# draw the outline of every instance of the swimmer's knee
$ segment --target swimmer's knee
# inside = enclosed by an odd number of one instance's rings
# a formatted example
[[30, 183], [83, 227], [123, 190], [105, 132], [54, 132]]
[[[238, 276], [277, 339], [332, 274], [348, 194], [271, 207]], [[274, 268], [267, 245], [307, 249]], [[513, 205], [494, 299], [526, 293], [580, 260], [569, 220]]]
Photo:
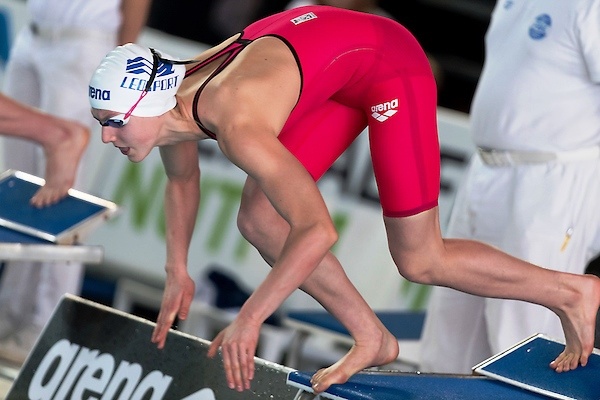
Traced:
[[270, 235], [276, 222], [277, 216], [276, 212], [272, 208], [269, 203], [265, 203], [259, 198], [247, 198], [242, 201], [238, 212], [237, 221], [238, 228], [243, 237], [255, 246], [262, 242], [263, 238]]
[[259, 231], [257, 224], [252, 217], [252, 213], [245, 207], [240, 207], [237, 218], [237, 223], [238, 229], [243, 237], [251, 243], [253, 243]]
[[426, 261], [420, 260], [415, 257], [393, 257], [394, 261], [401, 276], [414, 283], [425, 284], [434, 284], [434, 268], [433, 264]]

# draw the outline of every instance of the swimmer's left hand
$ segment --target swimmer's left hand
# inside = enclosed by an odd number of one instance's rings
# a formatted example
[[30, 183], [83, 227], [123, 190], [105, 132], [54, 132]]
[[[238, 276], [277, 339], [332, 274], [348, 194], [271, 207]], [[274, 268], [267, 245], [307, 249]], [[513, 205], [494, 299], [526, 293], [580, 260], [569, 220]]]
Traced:
[[216, 336], [209, 348], [208, 357], [213, 358], [217, 353], [220, 346], [221, 348], [224, 369], [229, 388], [240, 392], [250, 389], [251, 385], [251, 381], [254, 377], [254, 358], [260, 332], [260, 323], [258, 326], [252, 323], [242, 321], [239, 317]]

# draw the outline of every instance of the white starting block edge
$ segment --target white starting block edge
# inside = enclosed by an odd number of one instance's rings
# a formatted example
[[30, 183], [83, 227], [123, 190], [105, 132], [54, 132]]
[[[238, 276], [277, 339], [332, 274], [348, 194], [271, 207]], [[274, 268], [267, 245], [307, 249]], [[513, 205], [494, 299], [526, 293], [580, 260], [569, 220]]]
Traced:
[[104, 250], [102, 246], [64, 245], [42, 244], [0, 243], [0, 261], [37, 261], [41, 262], [52, 261], [66, 261], [97, 264], [102, 263], [104, 256]]
[[319, 400], [323, 399], [342, 400], [348, 400], [344, 398], [330, 394], [326, 392], [318, 395], [313, 393], [312, 389], [304, 386], [292, 383], [289, 383], [289, 385], [294, 387], [298, 387], [299, 389], [296, 395], [293, 400]]
[[311, 388], [294, 382], [288, 382], [288, 385], [299, 389], [296, 395], [293, 400], [319, 400], [323, 399], [342, 400], [348, 400], [346, 399], [326, 392], [319, 394], [315, 394]]
[[[95, 302], [72, 294], [67, 293], [62, 297], [94, 307], [109, 313], [113, 313], [139, 322], [148, 326], [155, 327], [156, 323], [143, 318], [118, 309], [101, 304]], [[284, 366], [277, 363], [261, 359], [260, 357], [255, 357], [255, 362], [259, 365], [267, 367], [281, 372], [288, 373], [295, 370], [295, 369]], [[169, 334], [172, 334], [184, 337], [199, 342], [208, 347], [212, 342], [208, 340], [179, 330], [169, 329]]]

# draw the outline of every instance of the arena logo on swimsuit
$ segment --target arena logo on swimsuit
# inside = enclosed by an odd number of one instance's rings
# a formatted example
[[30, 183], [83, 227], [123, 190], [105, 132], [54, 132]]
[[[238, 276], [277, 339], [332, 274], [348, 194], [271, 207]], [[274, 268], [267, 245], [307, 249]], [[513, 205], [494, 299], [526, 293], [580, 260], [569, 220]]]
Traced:
[[373, 118], [380, 122], [384, 122], [396, 113], [399, 103], [397, 98], [390, 101], [375, 105], [371, 107], [372, 114], [371, 114]]

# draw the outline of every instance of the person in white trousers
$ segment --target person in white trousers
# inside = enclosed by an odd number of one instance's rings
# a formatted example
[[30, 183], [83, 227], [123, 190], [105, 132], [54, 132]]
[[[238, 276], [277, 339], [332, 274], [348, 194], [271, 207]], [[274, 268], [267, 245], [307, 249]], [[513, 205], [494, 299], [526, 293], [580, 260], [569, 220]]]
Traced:
[[[600, 251], [600, 208], [597, 204], [600, 197], [600, 87], [600, 2], [591, 0], [564, 0], [551, 2], [540, 0], [497, 0], [485, 39], [485, 63], [474, 97], [470, 116], [473, 139], [479, 150], [471, 161], [464, 181], [457, 195], [446, 236], [480, 240], [534, 264], [581, 275], [588, 264]], [[435, 288], [430, 299], [422, 341], [421, 371], [426, 372], [453, 373], [469, 373], [476, 364], [534, 334], [542, 333], [559, 340], [564, 340], [560, 322], [556, 315], [544, 307], [517, 301], [476, 297], [446, 288]]]
[[[20, 31], [11, 50], [4, 79], [4, 93], [13, 99], [59, 117], [77, 120], [90, 128], [92, 133], [99, 133], [98, 123], [91, 116], [87, 99], [89, 79], [102, 58], [116, 45], [136, 41], [146, 22], [151, 2], [147, 0], [27, 0], [29, 24]], [[80, 293], [84, 266], [75, 262], [65, 263], [10, 262], [5, 265], [0, 284], [0, 357], [18, 364], [24, 361], [63, 293]], [[5, 167], [16, 169], [36, 175], [43, 175], [45, 161], [40, 147], [30, 142], [11, 138], [4, 141], [4, 155]], [[94, 155], [88, 150], [80, 164], [74, 188], [89, 192], [94, 190], [89, 185], [91, 173], [88, 160]]]

